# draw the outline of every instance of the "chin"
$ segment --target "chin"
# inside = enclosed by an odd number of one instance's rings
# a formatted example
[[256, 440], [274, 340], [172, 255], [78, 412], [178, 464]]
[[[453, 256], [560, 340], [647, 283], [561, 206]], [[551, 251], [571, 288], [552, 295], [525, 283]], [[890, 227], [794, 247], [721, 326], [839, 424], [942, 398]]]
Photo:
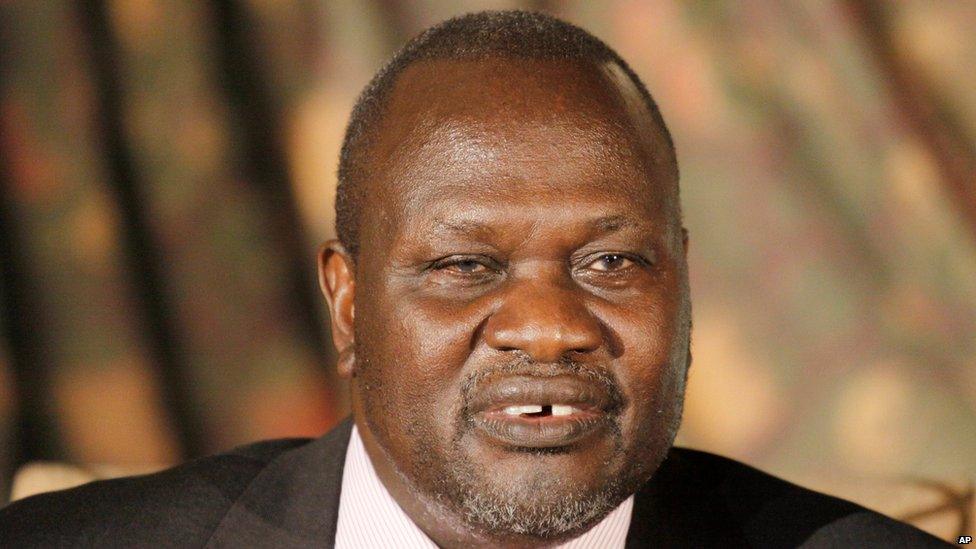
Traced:
[[537, 472], [499, 483], [499, 477], [482, 478], [480, 482], [465, 487], [458, 502], [461, 513], [467, 523], [489, 536], [502, 537], [515, 535], [547, 539], [552, 539], [572, 536], [585, 531], [609, 513], [629, 495], [628, 489], [618, 482], [612, 480], [605, 482], [596, 490], [563, 477], [553, 476], [551, 471]]
[[450, 503], [456, 513], [473, 529], [490, 538], [524, 537], [553, 540], [572, 537], [586, 531], [614, 509], [646, 480], [644, 472], [627, 466], [601, 467], [595, 462], [573, 463], [584, 456], [565, 453], [541, 452], [528, 450], [511, 453], [503, 459], [478, 452], [467, 453], [455, 446], [451, 467], [441, 475], [436, 490], [438, 500]]
[[604, 436], [575, 448], [502, 448], [479, 439], [459, 422], [449, 444], [415, 445], [414, 461], [420, 466], [412, 469], [420, 474], [413, 484], [435, 500], [446, 504], [471, 528], [491, 538], [525, 537], [557, 541], [574, 537], [591, 528], [643, 485], [653, 474], [666, 455], [672, 440], [666, 427], [655, 422], [642, 423], [638, 429], [645, 444], [633, 445], [625, 443], [620, 425], [610, 429]]

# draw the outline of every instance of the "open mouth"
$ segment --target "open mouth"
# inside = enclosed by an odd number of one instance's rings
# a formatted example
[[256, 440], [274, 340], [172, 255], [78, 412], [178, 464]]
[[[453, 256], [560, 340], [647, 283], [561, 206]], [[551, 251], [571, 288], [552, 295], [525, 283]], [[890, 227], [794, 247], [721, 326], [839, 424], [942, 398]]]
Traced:
[[556, 417], [563, 417], [575, 414], [582, 413], [580, 409], [570, 405], [561, 404], [545, 405], [529, 404], [531, 405], [515, 405], [505, 407], [501, 412], [509, 416], [516, 416], [526, 418], [537, 418], [553, 416]]
[[576, 406], [557, 404], [523, 404], [505, 406], [475, 414], [474, 424], [478, 431], [490, 441], [500, 445], [518, 448], [553, 448], [575, 444], [603, 429], [607, 425], [609, 417], [603, 410], [585, 409]]
[[471, 415], [475, 428], [488, 442], [503, 446], [519, 448], [555, 448], [579, 443], [605, 429], [611, 420], [614, 400], [605, 387], [583, 380], [566, 376], [540, 378], [523, 376], [503, 379], [489, 384], [479, 392], [472, 402]]

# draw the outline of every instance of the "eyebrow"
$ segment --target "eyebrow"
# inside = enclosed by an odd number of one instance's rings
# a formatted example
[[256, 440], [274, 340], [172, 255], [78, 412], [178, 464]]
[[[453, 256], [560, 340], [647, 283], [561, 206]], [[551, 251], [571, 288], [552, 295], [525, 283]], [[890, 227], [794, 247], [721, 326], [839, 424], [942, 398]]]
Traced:
[[451, 219], [445, 220], [441, 219], [434, 222], [432, 230], [435, 234], [447, 232], [462, 235], [467, 235], [473, 233], [484, 233], [493, 234], [496, 232], [490, 225], [472, 220], [457, 220]]
[[[495, 228], [488, 224], [473, 220], [457, 219], [441, 219], [434, 222], [432, 232], [436, 234], [449, 233], [460, 235], [481, 234], [493, 236], [496, 232]], [[590, 220], [587, 224], [593, 233], [605, 234], [627, 229], [640, 227], [642, 224], [631, 216], [623, 215], [607, 215]]]
[[637, 220], [630, 216], [624, 215], [610, 215], [593, 219], [589, 224], [594, 231], [602, 233], [606, 233], [615, 232], [624, 229], [637, 227], [641, 225]]

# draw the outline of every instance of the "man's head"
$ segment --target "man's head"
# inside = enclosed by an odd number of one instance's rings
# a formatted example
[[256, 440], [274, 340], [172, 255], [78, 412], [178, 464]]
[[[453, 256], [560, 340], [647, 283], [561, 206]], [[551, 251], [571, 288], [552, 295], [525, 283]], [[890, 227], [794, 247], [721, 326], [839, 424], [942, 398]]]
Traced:
[[340, 371], [350, 378], [354, 416], [380, 477], [416, 522], [455, 521], [439, 536], [459, 540], [473, 535], [485, 540], [560, 539], [588, 529], [648, 479], [670, 448], [679, 422], [689, 355], [690, 304], [673, 143], [645, 87], [615, 53], [584, 31], [540, 14], [502, 12], [476, 14], [445, 22], [414, 39], [368, 86], [354, 111], [342, 152], [337, 213], [339, 240], [326, 244], [320, 257], [321, 280], [331, 310]]

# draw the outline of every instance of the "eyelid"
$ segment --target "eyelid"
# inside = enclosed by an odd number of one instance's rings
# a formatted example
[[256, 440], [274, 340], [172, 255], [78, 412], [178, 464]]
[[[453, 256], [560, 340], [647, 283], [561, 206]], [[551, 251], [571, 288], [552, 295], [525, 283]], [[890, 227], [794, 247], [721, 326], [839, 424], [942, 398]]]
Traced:
[[582, 267], [586, 268], [602, 258], [608, 256], [617, 256], [629, 260], [635, 265], [641, 267], [646, 267], [654, 264], [651, 260], [638, 253], [618, 251], [601, 251], [595, 253], [589, 254], [581, 258], [579, 263]]
[[[586, 268], [599, 272], [620, 272], [631, 268], [637, 264], [635, 260], [620, 254], [615, 254], [609, 253], [599, 255], [592, 261], [587, 264]], [[615, 258], [623, 261], [625, 264], [618, 268], [596, 268], [597, 265], [606, 260], [609, 257]]]
[[498, 270], [498, 263], [492, 258], [486, 256], [474, 254], [456, 254], [443, 257], [433, 261], [429, 265], [429, 270], [438, 270], [446, 268], [459, 263], [468, 262], [472, 262], [480, 264], [489, 269]]

